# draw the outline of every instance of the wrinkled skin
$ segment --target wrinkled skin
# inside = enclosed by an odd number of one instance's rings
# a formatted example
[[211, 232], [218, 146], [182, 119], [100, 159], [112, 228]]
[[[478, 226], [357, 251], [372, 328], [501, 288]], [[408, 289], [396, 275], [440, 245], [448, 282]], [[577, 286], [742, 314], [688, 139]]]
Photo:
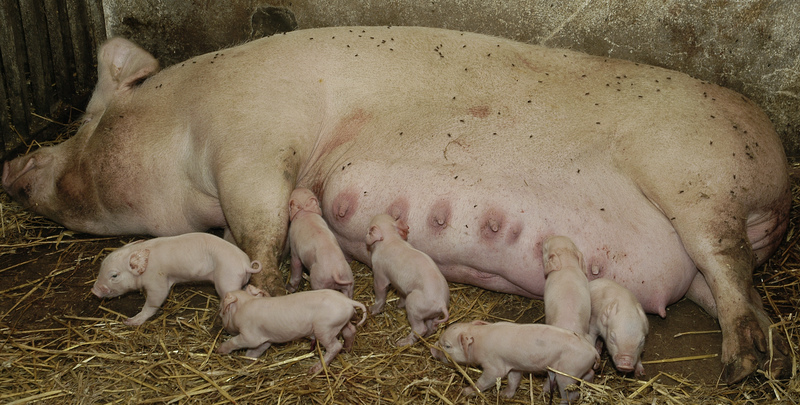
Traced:
[[374, 217], [370, 223], [365, 241], [369, 251], [374, 280], [375, 303], [370, 309], [373, 315], [383, 312], [389, 286], [394, 286], [400, 296], [398, 307], [405, 308], [412, 331], [408, 336], [396, 342], [397, 346], [406, 346], [415, 343], [418, 339], [417, 335], [426, 337], [434, 333], [440, 324], [446, 322], [449, 318], [448, 308], [450, 295], [447, 282], [434, 261], [428, 255], [410, 245], [406, 240], [409, 228], [402, 219], [397, 220], [386, 214], [381, 214]]
[[[224, 297], [220, 314], [223, 325], [228, 332], [238, 334], [222, 343], [217, 351], [224, 354], [240, 349], [247, 348], [246, 356], [257, 358], [274, 343], [284, 343], [307, 337], [313, 338], [325, 348], [325, 354], [320, 362], [310, 368], [309, 374], [315, 374], [322, 370], [324, 361], [326, 367], [341, 350], [350, 351], [354, 340], [357, 326], [361, 326], [366, 320], [366, 306], [348, 298], [339, 292], [326, 289], [300, 292], [273, 298], [256, 288], [249, 286], [246, 290], [233, 291]], [[357, 308], [364, 314], [356, 326], [349, 321], [356, 313]], [[343, 342], [337, 338], [341, 333]]]
[[[482, 366], [483, 372], [475, 384], [479, 390], [483, 391], [495, 385], [496, 379], [508, 376], [508, 385], [501, 394], [507, 398], [513, 397], [520, 383], [523, 373], [548, 373], [548, 379], [545, 383], [545, 390], [549, 392], [553, 383], [557, 383], [561, 398], [561, 403], [578, 403], [580, 395], [579, 391], [566, 392], [566, 386], [577, 383], [575, 379], [548, 371], [548, 367], [587, 381], [592, 380], [599, 357], [594, 347], [585, 339], [574, 332], [550, 325], [534, 324], [518, 324], [506, 322], [490, 323], [482, 321], [474, 321], [470, 323], [458, 323], [451, 325], [441, 334], [436, 348], [431, 348], [432, 355], [446, 363], [450, 362], [442, 352], [446, 352], [450, 359], [458, 364]], [[463, 389], [462, 394], [468, 396], [475, 393], [473, 388], [470, 386]]]
[[603, 338], [617, 370], [626, 373], [633, 372], [636, 377], [644, 376], [645, 372], [641, 360], [641, 356], [649, 326], [647, 318], [641, 306], [635, 296], [628, 290], [612, 280], [606, 279], [596, 279], [589, 283], [591, 298], [590, 342], [595, 342], [599, 336]]
[[297, 188], [292, 193], [290, 197], [290, 214], [289, 241], [291, 252], [291, 277], [287, 289], [290, 293], [296, 291], [302, 277], [303, 266], [309, 269], [311, 289], [333, 289], [341, 292], [352, 299], [354, 278], [350, 267], [335, 237], [323, 219], [318, 200], [309, 189]]
[[547, 324], [560, 327], [574, 332], [589, 339], [589, 322], [592, 310], [588, 279], [585, 273], [585, 262], [582, 254], [570, 239], [564, 236], [553, 236], [544, 240], [542, 249], [543, 254], [545, 281], [544, 297], [545, 309], [545, 319]]
[[251, 282], [276, 294], [286, 289], [277, 269], [288, 231], [287, 201], [295, 186], [307, 187], [319, 197], [323, 215], [348, 256], [366, 263], [370, 261], [363, 238], [372, 217], [383, 212], [404, 220], [415, 231], [408, 240], [433, 258], [447, 279], [498, 291], [540, 298], [545, 290], [540, 247], [546, 235], [568, 235], [584, 255], [590, 278], [609, 277], [634, 292], [646, 311], [666, 316], [665, 307], [686, 295], [720, 320], [726, 381], [735, 382], [768, 363], [771, 343], [775, 349], [769, 372], [790, 371], [787, 342], [780, 332], [767, 342], [770, 321], [753, 286], [752, 271], [776, 249], [786, 228], [791, 200], [786, 159], [782, 145], [766, 115], [748, 99], [728, 90], [670, 70], [473, 34], [418, 27], [337, 27], [291, 32], [204, 55], [162, 70], [148, 53], [123, 39], [112, 39], [99, 49], [99, 80], [80, 129], [70, 140], [5, 163], [2, 186], [19, 203], [74, 230], [100, 234], [151, 234], [159, 237], [224, 226], [240, 248], [266, 266]]
[[146, 301], [141, 311], [136, 315], [123, 321], [126, 325], [135, 326], [140, 325], [155, 314], [167, 298], [174, 283], [205, 281], [212, 281], [221, 300], [229, 292], [242, 289], [248, 282], [252, 274], [257, 273], [261, 270], [261, 263], [257, 260], [251, 261], [245, 253], [234, 245], [216, 236], [206, 233], [189, 233], [172, 237], [161, 237], [143, 241], [132, 242], [114, 251], [104, 259], [92, 291], [99, 298], [115, 297], [131, 291], [144, 289], [146, 293]]

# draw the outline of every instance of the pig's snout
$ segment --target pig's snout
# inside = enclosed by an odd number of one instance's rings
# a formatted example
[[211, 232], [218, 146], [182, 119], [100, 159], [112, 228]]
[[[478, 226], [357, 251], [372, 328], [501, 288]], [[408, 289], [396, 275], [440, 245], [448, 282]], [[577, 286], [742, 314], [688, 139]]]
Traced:
[[449, 365], [449, 361], [442, 351], [435, 348], [436, 347], [431, 347], [430, 350], [433, 357]]
[[619, 354], [615, 356], [614, 355], [613, 360], [615, 365], [618, 370], [626, 373], [634, 371], [634, 366], [635, 362], [633, 356], [627, 355], [621, 355]]
[[93, 294], [100, 298], [103, 298], [107, 296], [111, 293], [111, 291], [107, 286], [95, 284], [91, 290]]

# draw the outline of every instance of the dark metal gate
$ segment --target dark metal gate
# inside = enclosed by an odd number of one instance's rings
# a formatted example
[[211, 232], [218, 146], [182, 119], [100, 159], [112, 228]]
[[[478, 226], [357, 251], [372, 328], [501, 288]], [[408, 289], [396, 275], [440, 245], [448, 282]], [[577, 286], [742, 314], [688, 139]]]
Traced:
[[76, 114], [70, 111], [72, 105], [83, 106], [94, 85], [96, 77], [95, 57], [98, 46], [106, 37], [102, 0], [0, 0], [0, 107], [0, 128], [2, 153], [5, 157], [10, 151], [33, 139], [53, 122], [64, 122]]

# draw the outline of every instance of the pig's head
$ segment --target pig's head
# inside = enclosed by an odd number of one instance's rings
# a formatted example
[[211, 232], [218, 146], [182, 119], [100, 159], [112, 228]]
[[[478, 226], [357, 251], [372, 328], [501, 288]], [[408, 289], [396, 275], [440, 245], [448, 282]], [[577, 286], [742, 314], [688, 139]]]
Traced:
[[133, 245], [142, 241], [138, 241], [121, 248], [107, 256], [103, 261], [96, 281], [92, 289], [93, 293], [100, 298], [109, 298], [118, 296], [130, 291], [139, 289], [141, 287], [140, 276], [146, 271], [149, 259], [150, 250], [145, 248], [143, 249], [136, 249]]
[[600, 321], [602, 328], [606, 329], [605, 343], [616, 368], [620, 371], [625, 373], [634, 371], [638, 374], [643, 374], [640, 357], [644, 347], [646, 335], [649, 327], [645, 313], [640, 305], [625, 311], [621, 310], [615, 302], [607, 308], [600, 316]]
[[103, 170], [104, 165], [98, 164], [97, 159], [105, 159], [109, 170], [119, 158], [107, 152], [105, 157], [92, 149], [103, 143], [104, 134], [112, 129], [105, 119], [107, 115], [114, 115], [115, 105], [125, 102], [143, 80], [158, 70], [158, 63], [150, 54], [126, 40], [117, 38], [108, 41], [100, 49], [98, 57], [98, 82], [82, 120], [82, 125], [73, 137], [55, 146], [43, 147], [24, 156], [5, 162], [2, 177], [2, 186], [9, 195], [27, 209], [52, 219], [71, 229], [100, 234], [117, 233], [120, 229], [112, 228], [126, 225], [114, 225], [109, 229], [107, 214], [108, 198], [116, 193], [105, 193], [97, 172]]
[[553, 271], [557, 271], [566, 266], [573, 266], [577, 265], [581, 270], [585, 270], [585, 263], [583, 255], [569, 238], [562, 236], [551, 236], [544, 240], [542, 247], [543, 251], [543, 258], [546, 275]]
[[295, 215], [301, 211], [305, 211], [317, 214], [322, 215], [318, 199], [311, 191], [305, 188], [299, 187], [292, 191], [290, 198], [290, 218], [294, 219]]
[[370, 247], [375, 243], [381, 241], [394, 234], [399, 235], [403, 240], [407, 240], [407, 237], [409, 229], [408, 225], [401, 219], [395, 219], [391, 216], [387, 214], [378, 214], [370, 222], [368, 231], [365, 240], [368, 247]]
[[448, 358], [459, 364], [475, 364], [474, 351], [474, 337], [472, 333], [472, 328], [489, 324], [486, 321], [476, 320], [470, 323], [459, 323], [449, 326], [440, 336], [437, 346], [439, 348], [431, 347], [431, 354], [436, 358], [446, 363], [450, 363]]

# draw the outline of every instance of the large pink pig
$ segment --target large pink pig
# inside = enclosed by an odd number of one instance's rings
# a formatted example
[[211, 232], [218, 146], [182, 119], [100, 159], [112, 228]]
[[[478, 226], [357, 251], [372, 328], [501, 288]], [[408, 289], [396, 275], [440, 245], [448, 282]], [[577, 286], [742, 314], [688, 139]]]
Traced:
[[291, 250], [291, 277], [287, 290], [293, 293], [301, 282], [303, 265], [309, 270], [311, 289], [317, 289], [327, 288], [340, 291], [349, 298], [353, 298], [353, 286], [354, 280], [352, 271], [335, 237], [328, 227], [322, 216], [318, 200], [310, 190], [301, 187], [294, 190], [290, 197], [290, 213], [289, 242]]
[[643, 376], [645, 372], [641, 360], [641, 354], [644, 348], [645, 340], [648, 330], [648, 320], [641, 306], [635, 296], [627, 289], [612, 280], [600, 278], [589, 282], [591, 301], [590, 341], [595, 342], [598, 336], [602, 337], [617, 369], [625, 373], [633, 371], [636, 377]]
[[[502, 393], [507, 398], [513, 397], [519, 385], [523, 373], [548, 373], [548, 379], [545, 383], [545, 390], [551, 389], [553, 383], [557, 383], [562, 403], [575, 402], [580, 398], [580, 392], [567, 392], [566, 387], [577, 382], [575, 379], [549, 371], [547, 367], [590, 382], [594, 374], [594, 368], [599, 360], [598, 352], [587, 340], [574, 332], [550, 325], [536, 324], [520, 324], [505, 322], [489, 323], [482, 321], [474, 321], [470, 323], [459, 323], [451, 325], [441, 334], [436, 348], [431, 348], [431, 355], [449, 364], [444, 352], [456, 363], [468, 365], [480, 365], [484, 372], [474, 384], [481, 392], [493, 386], [497, 379], [508, 376], [508, 385]], [[462, 392], [465, 395], [473, 395], [475, 390], [471, 387], [465, 387]]]
[[371, 309], [372, 314], [381, 313], [384, 307], [389, 286], [393, 286], [401, 296], [397, 307], [405, 308], [412, 331], [408, 336], [397, 341], [398, 346], [411, 345], [418, 340], [417, 335], [425, 337], [435, 332], [439, 324], [447, 321], [449, 317], [448, 307], [450, 294], [448, 283], [433, 260], [427, 255], [409, 244], [406, 240], [409, 228], [402, 219], [397, 220], [386, 214], [375, 215], [370, 223], [366, 238], [366, 244], [369, 250], [374, 279], [375, 302]]
[[[224, 297], [220, 314], [225, 329], [232, 333], [239, 333], [221, 344], [218, 349], [218, 353], [226, 353], [247, 347], [246, 356], [257, 358], [274, 343], [284, 343], [307, 337], [313, 338], [325, 348], [325, 354], [320, 362], [310, 368], [309, 374], [314, 374], [322, 370], [323, 364], [328, 365], [341, 350], [350, 351], [353, 344], [357, 326], [361, 326], [366, 320], [366, 306], [348, 298], [339, 292], [327, 289], [300, 292], [278, 297], [270, 297], [261, 290], [249, 285], [246, 290], [233, 291]], [[356, 313], [356, 309], [360, 309], [363, 313], [361, 320], [355, 326], [349, 322]], [[343, 338], [343, 343], [338, 340], [340, 333]]]
[[686, 295], [719, 319], [723, 335], [722, 357], [727, 382], [736, 382], [768, 362], [772, 372], [791, 370], [785, 333], [768, 333], [771, 323], [752, 284], [753, 266], [764, 263], [781, 241], [787, 226], [791, 199], [787, 161], [780, 141], [766, 115], [751, 101], [734, 92], [671, 70], [471, 33], [419, 27], [332, 27], [292, 32], [201, 55], [160, 71], [152, 55], [120, 37], [101, 46], [98, 59], [98, 83], [77, 134], [67, 141], [5, 163], [2, 182], [6, 191], [24, 206], [79, 231], [101, 234], [151, 234], [159, 237], [224, 226], [243, 251], [266, 266], [252, 281], [277, 295], [286, 289], [277, 267], [288, 232], [287, 200], [295, 186], [310, 188], [320, 199], [324, 216], [347, 256], [369, 264], [364, 235], [373, 216], [387, 212], [417, 230], [408, 239], [431, 257], [448, 280], [541, 299], [545, 283], [539, 246], [547, 235], [571, 235], [596, 277], [613, 278], [635, 294], [646, 311], [666, 315], [665, 307]]
[[144, 289], [146, 293], [146, 301], [141, 311], [136, 315], [123, 321], [127, 325], [133, 326], [140, 325], [155, 314], [167, 298], [174, 283], [202, 281], [210, 281], [214, 283], [217, 292], [221, 299], [229, 292], [242, 289], [248, 282], [252, 274], [261, 272], [261, 263], [257, 260], [251, 261], [245, 253], [234, 245], [216, 236], [206, 233], [197, 232], [171, 237], [161, 237], [143, 241], [132, 242], [114, 251], [103, 260], [97, 279], [92, 289], [93, 294], [101, 298], [115, 297], [130, 291]]
[[588, 339], [589, 323], [592, 312], [592, 305], [589, 288], [589, 283], [585, 273], [585, 264], [583, 255], [569, 238], [564, 236], [553, 236], [544, 240], [542, 247], [543, 255], [545, 280], [544, 298], [546, 323], [572, 331]]

